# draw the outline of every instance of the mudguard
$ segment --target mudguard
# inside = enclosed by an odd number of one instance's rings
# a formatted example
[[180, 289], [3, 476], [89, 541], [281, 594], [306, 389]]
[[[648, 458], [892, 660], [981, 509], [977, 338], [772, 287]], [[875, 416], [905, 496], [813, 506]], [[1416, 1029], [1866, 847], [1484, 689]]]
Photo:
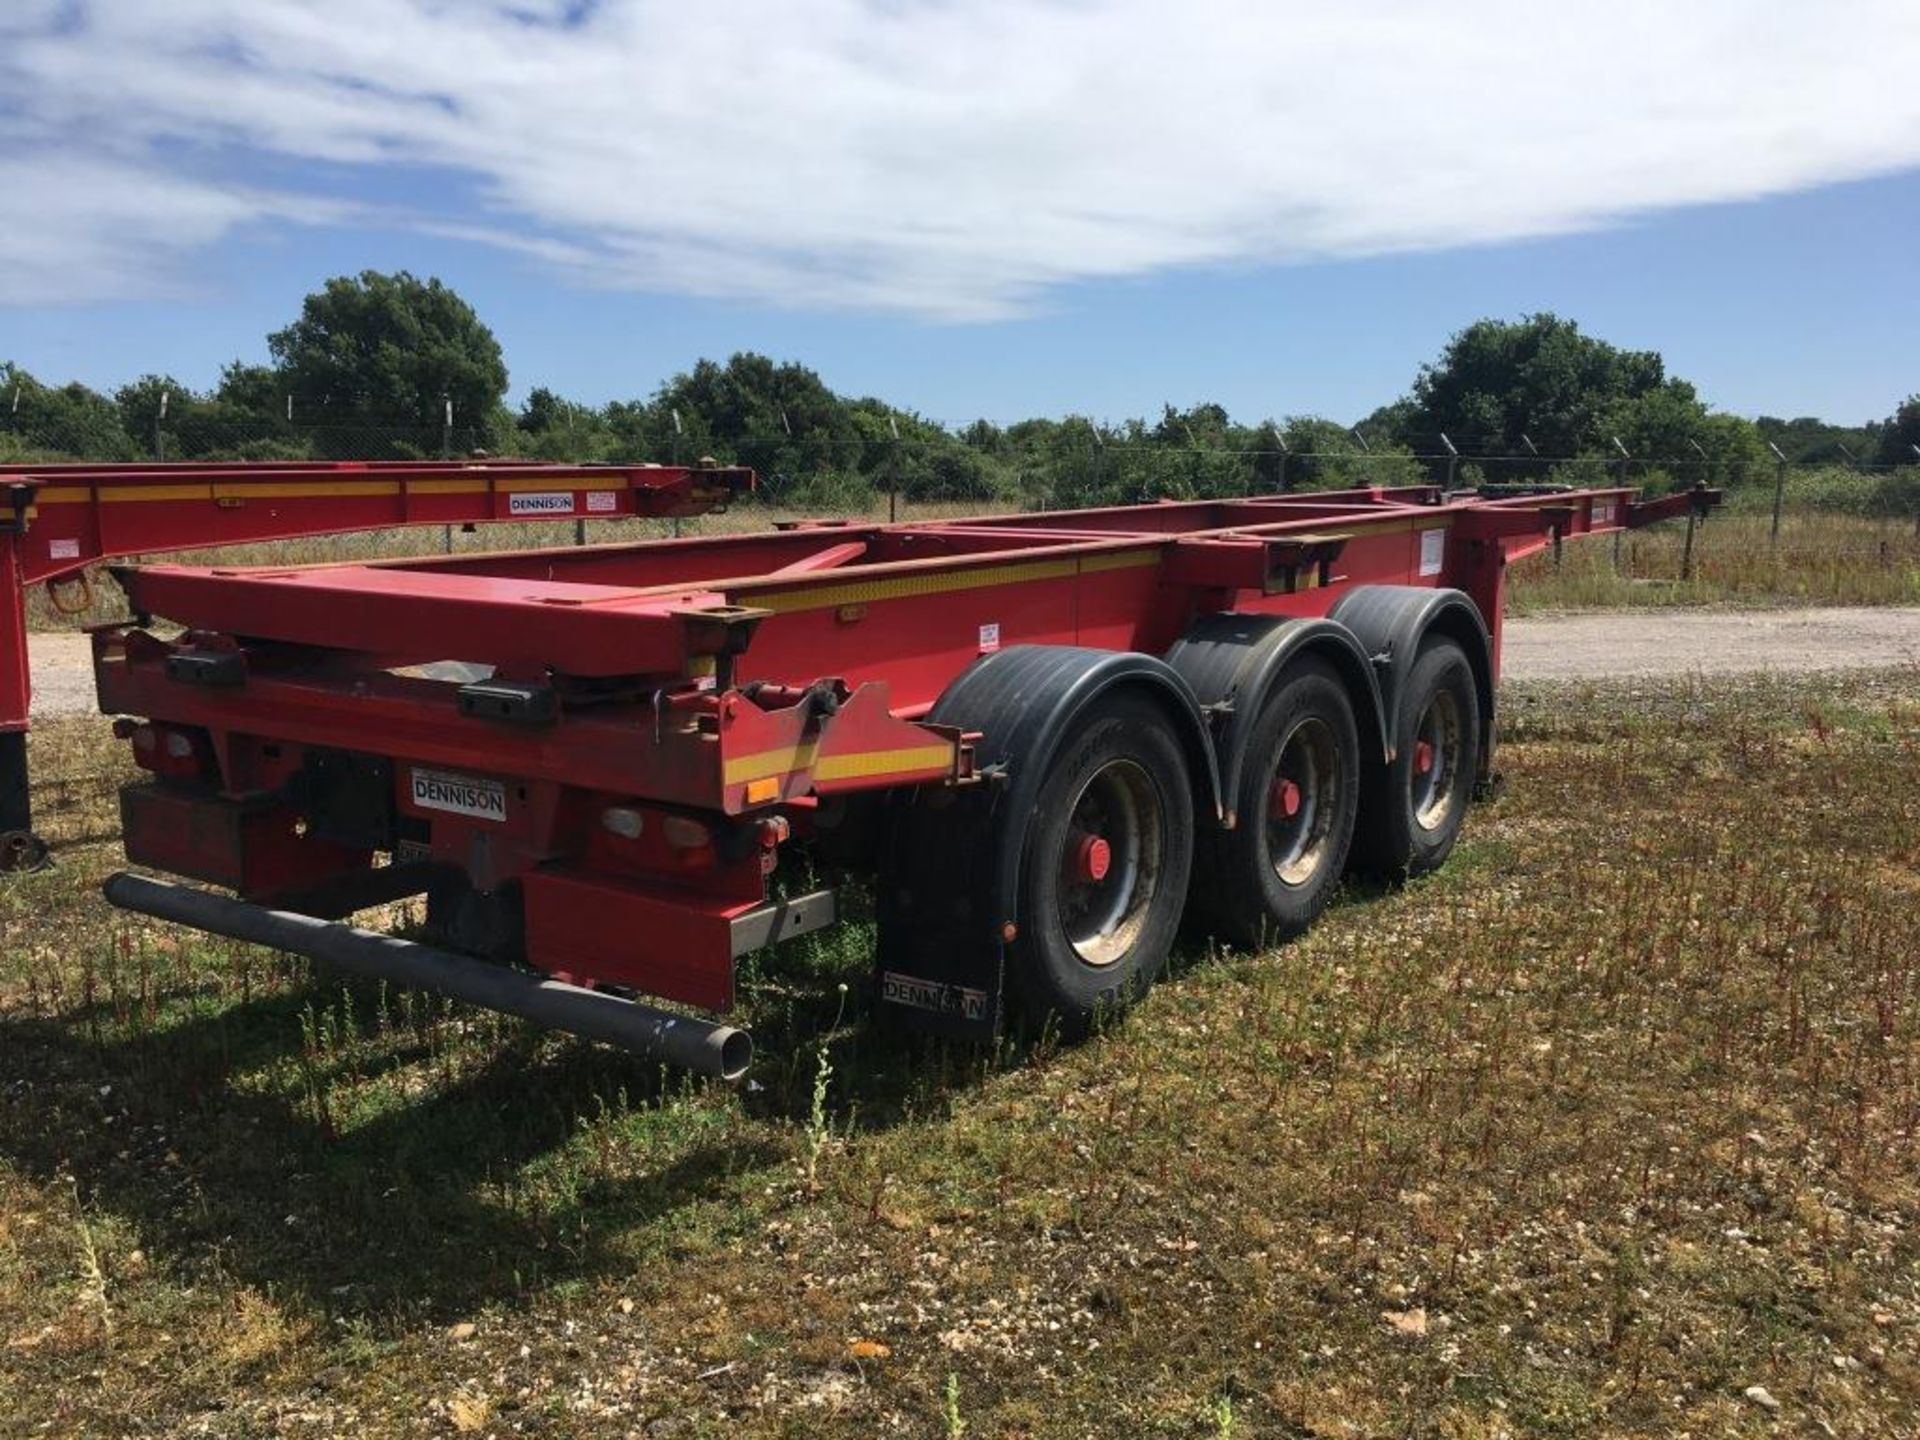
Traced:
[[1020, 868], [1025, 829], [1052, 757], [1072, 724], [1093, 702], [1121, 687], [1142, 689], [1164, 706], [1188, 756], [1197, 816], [1219, 820], [1222, 810], [1220, 778], [1212, 741], [1200, 704], [1185, 680], [1164, 661], [1142, 654], [1072, 647], [1016, 646], [980, 658], [947, 688], [926, 719], [977, 733], [975, 770], [987, 778], [967, 788], [923, 787], [890, 801], [877, 902], [879, 931], [876, 979], [880, 1003], [894, 1017], [928, 1032], [985, 1040], [997, 1035], [1004, 1021], [1004, 977], [1008, 944], [1016, 932]]
[[1481, 778], [1490, 774], [1495, 742], [1496, 695], [1490, 634], [1485, 620], [1471, 598], [1457, 589], [1410, 586], [1375, 585], [1357, 587], [1336, 602], [1328, 618], [1349, 628], [1371, 659], [1378, 680], [1389, 760], [1403, 683], [1423, 640], [1430, 632], [1443, 634], [1461, 646], [1472, 669], [1482, 717]]
[[[1370, 654], [1347, 627], [1331, 619], [1306, 619], [1223, 612], [1201, 618], [1167, 653], [1167, 662], [1188, 681], [1209, 719], [1220, 767], [1222, 793], [1229, 805], [1237, 794], [1249, 737], [1270, 689], [1292, 660], [1308, 653], [1328, 660], [1347, 683], [1365, 759], [1374, 763], [1385, 759], [1389, 742], [1385, 709]], [[1227, 814], [1231, 826], [1238, 818]]]

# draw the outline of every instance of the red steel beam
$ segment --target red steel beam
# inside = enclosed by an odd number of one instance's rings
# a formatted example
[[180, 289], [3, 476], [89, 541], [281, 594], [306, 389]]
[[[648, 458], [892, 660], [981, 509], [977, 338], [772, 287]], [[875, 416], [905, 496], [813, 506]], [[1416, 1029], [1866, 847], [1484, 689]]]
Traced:
[[402, 526], [699, 514], [723, 507], [755, 486], [753, 472], [740, 466], [590, 466], [475, 459], [459, 462], [228, 462], [181, 464], [36, 464], [0, 470], [0, 738], [0, 760], [0, 870], [35, 861], [39, 847], [31, 838], [23, 733], [29, 728], [31, 692], [26, 633], [26, 587], [82, 574], [87, 567], [115, 557]]

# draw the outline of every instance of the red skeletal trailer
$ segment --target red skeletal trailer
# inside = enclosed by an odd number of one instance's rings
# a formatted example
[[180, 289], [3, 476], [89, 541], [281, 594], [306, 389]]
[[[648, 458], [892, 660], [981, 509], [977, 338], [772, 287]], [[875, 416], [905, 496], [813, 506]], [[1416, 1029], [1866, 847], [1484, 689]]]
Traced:
[[[834, 892], [788, 889], [774, 873], [783, 850], [806, 846], [819, 874], [871, 873], [880, 921], [875, 983], [884, 1010], [941, 1033], [991, 1036], [1009, 1017], [1079, 1028], [1152, 982], [1185, 911], [1241, 944], [1298, 932], [1315, 917], [1350, 864], [1402, 875], [1436, 867], [1452, 848], [1472, 792], [1492, 775], [1503, 589], [1508, 563], [1565, 537], [1637, 527], [1718, 503], [1707, 489], [1642, 502], [1631, 489], [1480, 491], [1409, 487], [1141, 505], [900, 524], [801, 522], [758, 534], [408, 560], [266, 568], [147, 565], [118, 572], [135, 612], [186, 627], [165, 639], [144, 620], [94, 631], [97, 688], [151, 778], [122, 792], [126, 853], [135, 863], [237, 891], [238, 900], [126, 875], [108, 883], [117, 904], [444, 990], [724, 1074], [744, 1071], [751, 1047], [740, 1031], [640, 1004], [637, 994], [724, 1013], [741, 954], [833, 922]], [[381, 899], [426, 894], [428, 943], [392, 940], [333, 921]]]

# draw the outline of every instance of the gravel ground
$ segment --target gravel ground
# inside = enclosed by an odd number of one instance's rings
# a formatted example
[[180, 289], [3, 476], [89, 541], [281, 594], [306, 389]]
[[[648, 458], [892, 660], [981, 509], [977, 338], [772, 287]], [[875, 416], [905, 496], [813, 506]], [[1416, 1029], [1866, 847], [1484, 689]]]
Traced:
[[[1898, 608], [1821, 608], [1770, 610], [1632, 610], [1526, 617], [1509, 620], [1505, 635], [1504, 675], [1519, 680], [1586, 679], [1773, 670], [1798, 672], [1920, 665], [1920, 607]], [[94, 699], [86, 636], [47, 632], [29, 637], [34, 686], [33, 715], [40, 718], [92, 712]]]
[[1509, 621], [1504, 635], [1503, 676], [1522, 680], [1629, 678], [1756, 671], [1802, 672], [1920, 665], [1920, 607], [1897, 608], [1816, 608], [1769, 610], [1634, 610], [1530, 616]]

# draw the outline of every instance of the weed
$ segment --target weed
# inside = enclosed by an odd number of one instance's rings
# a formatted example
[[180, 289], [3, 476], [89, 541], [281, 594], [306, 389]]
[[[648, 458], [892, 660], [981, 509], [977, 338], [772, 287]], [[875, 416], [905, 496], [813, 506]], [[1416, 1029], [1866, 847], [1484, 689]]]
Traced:
[[965, 1433], [968, 1427], [962, 1414], [960, 1385], [957, 1373], [949, 1371], [942, 1394], [942, 1421], [947, 1440], [959, 1440]]
[[112, 1316], [107, 1293], [108, 1281], [93, 1231], [80, 1198], [77, 1180], [72, 1182], [81, 1276], [86, 1296], [98, 1310], [103, 1330], [110, 1334], [112, 1330]]
[[822, 1032], [816, 1050], [816, 1065], [809, 1113], [804, 1136], [804, 1178], [806, 1191], [810, 1195], [817, 1193], [817, 1171], [819, 1158], [831, 1136], [831, 1119], [827, 1103], [833, 1072], [830, 1044], [832, 1034], [842, 1021], [848, 988], [844, 981], [837, 986], [842, 1002], [833, 1026]]
[[1230, 1395], [1223, 1394], [1215, 1399], [1207, 1409], [1207, 1419], [1216, 1440], [1232, 1440], [1235, 1425], [1233, 1400]]

